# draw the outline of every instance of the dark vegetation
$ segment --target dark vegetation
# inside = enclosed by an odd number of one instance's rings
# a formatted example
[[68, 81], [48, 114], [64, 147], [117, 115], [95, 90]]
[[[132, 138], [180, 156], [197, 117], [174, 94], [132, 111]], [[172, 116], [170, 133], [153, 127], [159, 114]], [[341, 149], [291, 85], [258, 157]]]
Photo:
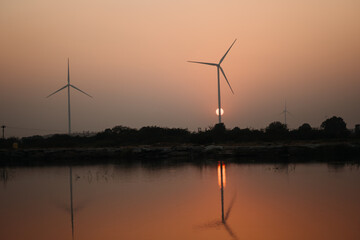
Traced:
[[314, 140], [325, 141], [360, 139], [360, 125], [355, 126], [355, 131], [352, 132], [346, 128], [346, 124], [342, 118], [335, 116], [324, 121], [321, 125], [321, 129], [314, 129], [306, 122], [297, 129], [289, 130], [286, 125], [279, 122], [271, 122], [265, 130], [248, 129], [250, 128], [241, 129], [238, 127], [231, 129], [226, 129], [224, 124], [218, 124], [202, 131], [191, 132], [186, 129], [172, 128], [164, 128], [153, 126], [137, 129], [121, 126], [117, 126], [111, 129], [107, 129], [92, 136], [70, 136], [66, 134], [56, 134], [49, 137], [44, 137], [38, 135], [19, 139], [15, 138], [0, 139], [0, 148], [13, 148], [15, 142], [22, 148], [52, 148], [93, 147], [110, 147], [140, 145], [157, 145], [162, 146], [180, 144], [234, 144], [254, 142], [292, 141], [303, 140]]

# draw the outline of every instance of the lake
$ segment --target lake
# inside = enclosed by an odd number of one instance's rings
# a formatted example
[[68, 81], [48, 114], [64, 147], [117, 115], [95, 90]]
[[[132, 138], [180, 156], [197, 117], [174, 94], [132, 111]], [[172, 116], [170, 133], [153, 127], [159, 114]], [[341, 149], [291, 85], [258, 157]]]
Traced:
[[226, 162], [217, 162], [202, 164], [153, 162], [144, 163], [95, 165], [89, 166], [27, 167], [0, 168], [0, 239], [8, 240], [19, 239], [23, 240], [74, 239], [125, 239], [129, 240], [136, 239], [270, 239], [360, 239], [360, 169], [358, 164], [329, 164], [325, 163], [289, 164], [241, 164]]

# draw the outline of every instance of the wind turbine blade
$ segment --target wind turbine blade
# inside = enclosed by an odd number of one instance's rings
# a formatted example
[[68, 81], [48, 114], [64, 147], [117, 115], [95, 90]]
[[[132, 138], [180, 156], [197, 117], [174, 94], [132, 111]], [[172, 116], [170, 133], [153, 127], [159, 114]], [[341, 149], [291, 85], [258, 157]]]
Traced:
[[230, 88], [230, 89], [234, 95], [234, 92], [225, 74], [221, 66], [219, 67], [222, 73], [226, 80], [226, 81], [228, 84]]
[[46, 97], [47, 98], [55, 94], [60, 91], [69, 86], [70, 85], [67, 85], [54, 92]]
[[68, 84], [70, 84], [70, 80], [69, 67], [69, 57], [68, 60], [68, 77], [67, 81], [68, 79]]
[[57, 208], [63, 210], [61, 211], [69, 212], [70, 211], [70, 207], [65, 204], [61, 203], [55, 203], [55, 204]]
[[233, 239], [238, 239], [238, 238], [231, 229], [225, 222], [224, 225], [224, 226], [226, 230]]
[[92, 96], [81, 90], [73, 85], [70, 84], [70, 86], [77, 90], [90, 97], [93, 98]]
[[207, 228], [212, 228], [221, 226], [223, 224], [222, 222], [218, 220], [213, 220], [215, 221], [212, 221], [202, 225], [196, 226], [196, 228], [206, 229]]
[[77, 205], [74, 209], [75, 212], [81, 211], [82, 209], [86, 208], [86, 205], [88, 205], [88, 201], [84, 201], [78, 204]]
[[224, 59], [232, 47], [236, 41], [237, 39], [234, 40], [234, 41], [227, 51], [221, 59], [219, 63], [220, 65]]
[[286, 110], [285, 112], [285, 110], [283, 111], [278, 115], [281, 115], [286, 114], [284, 113], [291, 115], [292, 116], [294, 115], [290, 112]]
[[202, 64], [216, 66], [219, 64], [211, 63], [201, 62], [193, 61], [189, 61], [187, 62], [194, 63]]
[[236, 198], [236, 194], [235, 194], [232, 199], [230, 203], [227, 211], [225, 215], [225, 220], [229, 219], [228, 218], [234, 203]]

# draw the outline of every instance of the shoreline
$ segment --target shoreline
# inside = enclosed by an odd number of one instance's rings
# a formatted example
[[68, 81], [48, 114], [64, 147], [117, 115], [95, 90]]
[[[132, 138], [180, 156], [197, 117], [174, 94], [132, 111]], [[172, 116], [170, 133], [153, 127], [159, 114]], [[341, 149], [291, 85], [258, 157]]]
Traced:
[[360, 157], [360, 144], [356, 143], [340, 142], [336, 143], [302, 143], [278, 144], [234, 145], [186, 145], [164, 146], [136, 146], [101, 148], [53, 148], [19, 149], [0, 149], [0, 166], [23, 165], [30, 165], [77, 164], [114, 163], [123, 161], [140, 160], [177, 160], [192, 161], [217, 160], [221, 159], [239, 162], [310, 162], [314, 159], [322, 162], [337, 161], [339, 162], [351, 160], [359, 161]]

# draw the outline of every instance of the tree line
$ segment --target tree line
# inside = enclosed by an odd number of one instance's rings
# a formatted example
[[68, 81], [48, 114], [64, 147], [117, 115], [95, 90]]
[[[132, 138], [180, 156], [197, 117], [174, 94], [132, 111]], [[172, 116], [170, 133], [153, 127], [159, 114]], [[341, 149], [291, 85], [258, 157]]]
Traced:
[[313, 128], [310, 124], [304, 123], [298, 128], [290, 131], [285, 124], [277, 121], [270, 123], [266, 128], [261, 130], [235, 127], [232, 129], [227, 129], [224, 124], [217, 124], [204, 130], [200, 130], [196, 132], [191, 132], [187, 129], [175, 128], [165, 128], [154, 126], [149, 126], [136, 129], [123, 126], [117, 126], [107, 129], [92, 136], [72, 136], [65, 134], [57, 134], [47, 137], [37, 135], [29, 137], [0, 139], [0, 148], [14, 148], [14, 143], [23, 148], [43, 148], [66, 147], [111, 147], [122, 146], [139, 145], [194, 144], [226, 144], [248, 142], [263, 142], [297, 140], [345, 139], [360, 138], [360, 126], [356, 125], [355, 131], [351, 131], [347, 129], [345, 121], [340, 117], [334, 116], [324, 121], [321, 125], [320, 129]]

